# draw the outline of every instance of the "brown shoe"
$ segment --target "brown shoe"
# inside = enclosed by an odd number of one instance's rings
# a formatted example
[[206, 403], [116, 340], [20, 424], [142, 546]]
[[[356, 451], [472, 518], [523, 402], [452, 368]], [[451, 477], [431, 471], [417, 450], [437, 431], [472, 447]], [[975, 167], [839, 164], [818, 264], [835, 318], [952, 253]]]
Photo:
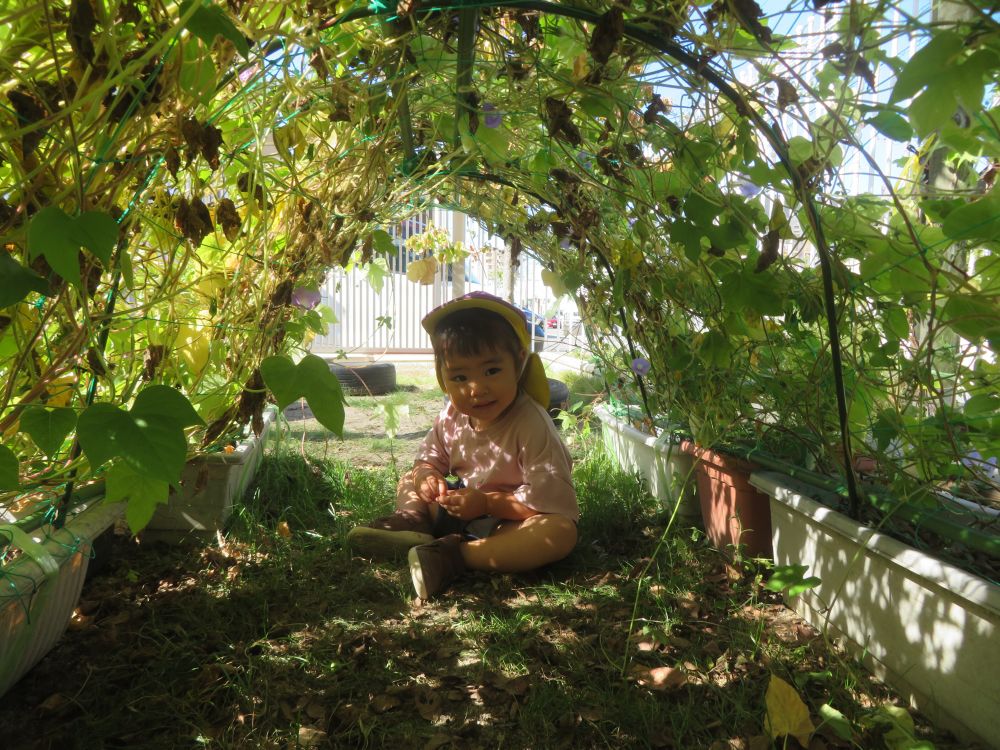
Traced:
[[451, 534], [433, 541], [410, 549], [408, 554], [411, 576], [417, 596], [422, 599], [433, 597], [445, 590], [451, 582], [466, 570], [460, 547], [462, 538], [460, 534]]
[[378, 558], [399, 559], [411, 548], [434, 540], [429, 519], [417, 512], [396, 510], [393, 514], [379, 518], [364, 526], [355, 527], [348, 532], [346, 539], [348, 545], [364, 556]]

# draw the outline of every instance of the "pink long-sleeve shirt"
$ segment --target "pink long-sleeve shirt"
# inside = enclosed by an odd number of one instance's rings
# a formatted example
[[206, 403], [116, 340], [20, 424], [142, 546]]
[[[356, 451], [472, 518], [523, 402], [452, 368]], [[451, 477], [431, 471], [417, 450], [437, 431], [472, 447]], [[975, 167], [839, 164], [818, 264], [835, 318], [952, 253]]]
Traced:
[[442, 410], [417, 452], [416, 461], [429, 464], [445, 475], [453, 474], [464, 480], [466, 486], [486, 492], [498, 491], [512, 493], [516, 500], [539, 513], [556, 513], [577, 521], [580, 514], [572, 481], [572, 460], [549, 415], [535, 400], [521, 392], [510, 410], [498, 420], [481, 431], [474, 430], [468, 416], [461, 413], [450, 403]]

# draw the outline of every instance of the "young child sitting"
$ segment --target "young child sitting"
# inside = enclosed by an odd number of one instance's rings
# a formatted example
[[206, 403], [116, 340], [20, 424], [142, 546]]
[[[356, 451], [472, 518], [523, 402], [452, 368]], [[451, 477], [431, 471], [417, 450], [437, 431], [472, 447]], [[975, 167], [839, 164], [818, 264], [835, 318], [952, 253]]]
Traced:
[[495, 296], [476, 291], [431, 310], [421, 323], [432, 339], [437, 380], [450, 399], [421, 445], [412, 469], [402, 477], [396, 493], [396, 512], [350, 531], [346, 539], [355, 549], [372, 556], [397, 556], [406, 550], [416, 594], [425, 599], [441, 592], [465, 569], [506, 572], [525, 572], [565, 558], [576, 545], [579, 511], [571, 477], [571, 458], [547, 412], [549, 397], [548, 382], [539, 356], [529, 352], [531, 339], [522, 311]]

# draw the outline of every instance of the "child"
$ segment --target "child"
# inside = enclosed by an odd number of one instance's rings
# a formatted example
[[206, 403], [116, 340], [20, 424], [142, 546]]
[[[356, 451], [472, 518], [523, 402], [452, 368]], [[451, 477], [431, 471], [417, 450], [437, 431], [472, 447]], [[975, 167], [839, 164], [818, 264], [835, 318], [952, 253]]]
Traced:
[[547, 412], [549, 397], [548, 382], [539, 356], [529, 352], [531, 339], [523, 312], [499, 298], [476, 291], [434, 309], [421, 322], [432, 338], [437, 380], [450, 399], [421, 445], [412, 469], [403, 476], [397, 489], [396, 513], [350, 531], [346, 540], [358, 550], [375, 555], [399, 554], [406, 550], [416, 594], [425, 599], [441, 592], [466, 569], [520, 573], [560, 560], [571, 552], [576, 543], [579, 512], [571, 477], [571, 458]]

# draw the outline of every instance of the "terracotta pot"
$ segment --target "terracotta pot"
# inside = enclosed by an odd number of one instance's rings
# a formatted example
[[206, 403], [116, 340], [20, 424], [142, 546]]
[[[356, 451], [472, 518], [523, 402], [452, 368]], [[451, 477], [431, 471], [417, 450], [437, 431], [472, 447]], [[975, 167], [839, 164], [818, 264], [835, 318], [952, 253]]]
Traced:
[[744, 556], [772, 558], [769, 497], [750, 484], [749, 477], [758, 467], [751, 462], [697, 446], [688, 440], [681, 443], [681, 450], [696, 458], [696, 476], [700, 506], [706, 533], [712, 545], [731, 556], [740, 547]]

